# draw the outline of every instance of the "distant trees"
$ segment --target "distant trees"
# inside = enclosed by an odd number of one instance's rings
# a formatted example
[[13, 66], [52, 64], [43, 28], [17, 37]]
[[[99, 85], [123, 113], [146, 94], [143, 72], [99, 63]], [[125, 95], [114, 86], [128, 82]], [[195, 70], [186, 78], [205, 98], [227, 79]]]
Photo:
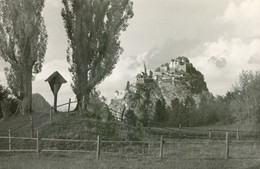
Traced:
[[10, 68], [5, 67], [5, 74], [7, 81], [7, 83], [12, 92], [13, 95], [17, 98], [21, 100], [23, 99], [24, 84], [22, 84], [23, 81], [22, 76], [23, 72], [22, 71], [18, 69], [16, 71], [15, 66], [11, 66]]
[[10, 96], [11, 93], [10, 93], [9, 89], [0, 84], [0, 119], [3, 118], [7, 118], [13, 114], [16, 113], [18, 105], [18, 103], [17, 99], [15, 99], [11, 97]]
[[161, 123], [165, 122], [166, 118], [167, 118], [167, 114], [166, 103], [164, 99], [160, 100], [161, 99], [157, 100], [156, 104], [155, 105], [155, 109], [154, 122], [157, 123]]
[[10, 93], [10, 91], [1, 84], [0, 85], [0, 101], [2, 101], [7, 98], [8, 98], [8, 96]]
[[137, 119], [136, 115], [135, 115], [133, 110], [132, 109], [128, 109], [126, 112], [125, 117], [125, 119], [124, 119], [126, 123], [127, 123], [134, 126], [136, 125]]
[[[122, 31], [125, 31], [128, 25], [128, 20], [133, 17], [133, 9], [132, 11], [133, 3], [129, 0], [76, 0], [78, 1], [70, 0], [63, 0], [64, 7], [61, 12], [68, 38], [67, 60], [70, 65], [69, 71], [72, 73], [73, 79], [72, 87], [78, 101], [78, 106], [86, 110], [89, 100], [89, 95], [92, 89], [109, 75], [110, 75], [116, 64], [120, 55], [124, 51], [120, 46], [120, 42], [119, 38]], [[82, 101], [85, 97], [84, 104]]]
[[232, 92], [227, 92], [225, 96], [216, 96], [215, 98], [215, 102], [216, 114], [218, 118], [218, 121], [222, 123], [223, 124], [229, 124], [234, 122], [234, 119], [232, 115], [231, 109], [231, 105], [230, 105], [233, 100]]
[[174, 126], [178, 126], [179, 124], [180, 122], [181, 124], [180, 117], [181, 112], [182, 114], [181, 109], [182, 103], [179, 102], [181, 101], [177, 98], [175, 98], [175, 99], [171, 101], [171, 106], [169, 110], [169, 117], [168, 121], [169, 125]]
[[234, 122], [240, 122], [254, 124], [259, 128], [260, 126], [260, 71], [252, 72], [254, 71], [242, 71], [239, 77], [239, 82], [234, 86], [232, 90], [227, 92], [224, 96], [215, 96], [211, 93], [207, 91], [206, 85], [200, 89], [201, 93], [195, 95], [191, 94], [183, 99], [176, 98], [171, 101], [171, 105], [167, 105], [164, 99], [162, 98], [155, 100], [152, 93], [155, 89], [152, 84], [146, 85], [138, 85], [137, 90], [134, 94], [134, 99], [129, 100], [135, 100], [139, 104], [135, 110], [135, 112], [130, 112], [130, 114], [136, 114], [138, 118], [137, 120], [141, 121], [144, 126], [148, 126], [150, 121], [152, 126], [171, 126], [178, 127], [180, 123], [183, 127], [199, 126], [217, 124], [230, 124]]
[[215, 100], [214, 95], [208, 92], [203, 92], [200, 97], [200, 102], [197, 110], [198, 114], [198, 117], [200, 117], [200, 122], [199, 120], [198, 125], [204, 125], [213, 124], [217, 122], [218, 122], [217, 109], [216, 111]]
[[[171, 101], [171, 106], [169, 107], [165, 106], [167, 105], [162, 106], [161, 102], [157, 102], [156, 110], [154, 120], [158, 121], [162, 124], [168, 124], [169, 126], [173, 126], [178, 127], [179, 125], [188, 127], [189, 126], [197, 126], [213, 124], [220, 121], [220, 119], [227, 119], [224, 113], [221, 114], [223, 117], [220, 118], [220, 114], [218, 114], [219, 110], [221, 109], [221, 105], [217, 105], [218, 99], [215, 98], [211, 93], [207, 92], [202, 92], [200, 96], [200, 100], [197, 104], [192, 96], [187, 96], [184, 100], [180, 100], [177, 98]], [[164, 112], [164, 119], [157, 120], [159, 115], [160, 115], [160, 111], [158, 107], [163, 107]]]
[[10, 67], [5, 69], [8, 84], [13, 93], [20, 99], [22, 100], [22, 107], [23, 113], [32, 113], [32, 86], [33, 74], [40, 73], [46, 50], [47, 42], [47, 34], [43, 18], [41, 14], [42, 10], [44, 6], [44, 0], [0, 0], [0, 55], [4, 60], [10, 64]]
[[232, 99], [230, 102], [230, 110], [232, 114], [236, 121], [246, 121], [254, 123], [259, 125], [260, 123], [260, 75], [260, 71], [253, 72], [251, 71], [242, 71], [242, 72], [239, 77], [239, 82], [234, 86], [234, 90], [232, 94]]
[[197, 126], [215, 124], [215, 123], [228, 124], [235, 122], [248, 122], [252, 124], [256, 124], [258, 128], [260, 124], [260, 71], [252, 72], [254, 71], [242, 71], [239, 77], [239, 82], [234, 86], [232, 91], [228, 91], [225, 96], [218, 96], [214, 97], [211, 93], [205, 91], [200, 94], [199, 104], [195, 104], [193, 98], [187, 97], [184, 101], [180, 101], [177, 99], [173, 100], [170, 110], [168, 113], [170, 117], [168, 123], [169, 125], [178, 126], [179, 122], [183, 126]]
[[171, 126], [179, 126], [180, 124], [183, 126], [189, 126], [194, 125], [191, 121], [193, 116], [192, 116], [196, 111], [196, 106], [195, 102], [193, 98], [188, 96], [185, 100], [182, 101], [177, 98], [176, 98], [171, 102], [171, 106], [168, 113], [169, 114], [168, 123]]
[[3, 109], [2, 106], [2, 102], [6, 99], [7, 99], [9, 94], [9, 90], [2, 85], [0, 83], [0, 120], [3, 116], [4, 118], [4, 114], [2, 110]]

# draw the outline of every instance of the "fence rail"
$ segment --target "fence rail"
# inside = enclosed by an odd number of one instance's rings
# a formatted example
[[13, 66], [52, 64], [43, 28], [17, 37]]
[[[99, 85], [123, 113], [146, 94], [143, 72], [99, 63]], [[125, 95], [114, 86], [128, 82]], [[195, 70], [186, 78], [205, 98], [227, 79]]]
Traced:
[[[260, 140], [242, 140], [245, 139], [260, 138], [260, 131], [249, 131], [229, 130], [208, 129], [210, 130], [184, 127], [179, 126], [179, 128], [167, 127], [163, 126], [157, 127], [143, 127], [143, 129], [148, 130], [152, 129], [154, 136], [169, 131], [168, 135], [164, 134], [160, 137], [154, 140], [147, 140], [141, 141], [135, 140], [131, 141], [113, 140], [102, 140], [98, 135], [96, 140], [65, 139], [58, 138], [41, 138], [38, 132], [36, 133], [37, 137], [15, 137], [11, 135], [11, 132], [18, 130], [26, 125], [31, 123], [31, 120], [7, 131], [1, 130], [0, 133], [8, 134], [8, 136], [0, 136], [0, 139], [7, 140], [5, 148], [1, 142], [0, 148], [0, 152], [6, 153], [7, 152], [37, 152], [38, 154], [41, 152], [55, 152], [96, 153], [96, 159], [100, 159], [101, 154], [112, 154], [116, 156], [138, 157], [139, 156], [153, 157], [161, 159], [174, 157], [175, 158], [208, 158], [212, 156], [215, 158], [219, 158], [219, 157], [227, 159], [232, 158], [260, 158], [259, 153], [260, 155]], [[36, 144], [29, 145], [30, 149], [26, 146], [20, 149], [17, 145], [21, 146], [22, 143], [16, 144], [14, 143], [18, 140], [32, 141]], [[246, 152], [247, 157], [240, 157], [236, 154], [240, 153], [244, 155], [242, 149], [237, 146], [243, 144], [246, 148], [254, 146], [250, 152]], [[68, 106], [65, 116], [61, 118], [69, 116], [71, 104], [78, 102], [69, 100], [69, 102], [57, 106], [55, 107]], [[51, 124], [56, 120], [53, 118], [55, 114], [53, 113], [54, 107], [49, 108], [49, 117], [46, 124]], [[42, 146], [45, 144], [49, 144], [46, 149]], [[205, 149], [206, 154], [199, 154]], [[207, 153], [208, 149], [212, 149], [211, 152]], [[67, 148], [72, 145], [72, 148]], [[188, 153], [189, 157], [186, 156]]]
[[[96, 159], [100, 159], [101, 155], [112, 154], [117, 156], [136, 157], [148, 157], [161, 159], [166, 158], [195, 158], [193, 159], [202, 158], [220, 158], [227, 159], [234, 158], [245, 158], [249, 159], [254, 158], [260, 158], [258, 155], [260, 151], [260, 141], [253, 141], [233, 140], [229, 138], [229, 132], [226, 133], [226, 139], [221, 141], [211, 140], [186, 140], [170, 139], [166, 137], [161, 136], [158, 140], [133, 141], [111, 140], [102, 140], [98, 135], [96, 140], [65, 139], [49, 138], [41, 138], [37, 131], [37, 137], [33, 138], [25, 137], [14, 137], [9, 134], [9, 136], [0, 136], [0, 139], [6, 139], [7, 141], [4, 149], [2, 143], [0, 151], [1, 153], [14, 152], [35, 152], [38, 154], [42, 152], [55, 152], [78, 153], [91, 153], [96, 154]], [[31, 140], [35, 143], [31, 149], [27, 147], [23, 149], [16, 146], [14, 149], [13, 144], [13, 140]], [[246, 154], [241, 153], [245, 157], [240, 157], [238, 154], [246, 150], [248, 146], [253, 146], [251, 149], [257, 152], [252, 152], [251, 157], [248, 151]], [[75, 147], [70, 148], [66, 147], [71, 143], [74, 147], [75, 143], [79, 143], [79, 148]], [[43, 145], [47, 143], [53, 143], [52, 146], [43, 148]], [[246, 146], [243, 150], [239, 145], [242, 144]], [[60, 146], [59, 143], [67, 143]], [[203, 152], [209, 154], [199, 154]], [[62, 146], [66, 145], [64, 150]], [[83, 142], [85, 145], [84, 147]]]
[[[230, 137], [236, 138], [238, 140], [252, 138], [256, 139], [260, 139], [260, 131], [250, 131], [235, 129], [237, 130], [232, 130], [210, 129], [204, 129], [189, 127], [182, 127], [181, 124], [178, 128], [163, 126], [161, 124], [151, 123], [151, 127], [148, 128], [163, 130], [165, 131], [169, 131], [170, 134], [166, 136], [171, 136], [174, 138], [185, 139], [187, 138], [192, 139], [198, 139], [196, 138], [203, 139], [225, 139], [225, 133], [229, 131]], [[70, 98], [67, 103], [60, 104], [55, 107], [50, 107], [51, 108], [40, 116], [46, 116], [46, 113], [49, 113], [49, 116], [41, 127], [45, 126], [47, 124], [51, 124], [69, 116], [71, 112], [71, 104], [78, 103], [77, 101], [72, 101]], [[54, 117], [58, 115], [57, 114], [53, 112], [55, 108], [61, 107], [63, 106], [67, 106], [67, 110], [62, 113], [66, 113], [67, 114], [61, 117], [63, 118], [57, 119]], [[33, 123], [31, 118], [30, 120], [14, 128], [10, 129], [12, 132], [20, 129], [29, 124], [31, 128], [33, 128]], [[7, 130], [0, 130], [0, 134], [4, 134], [10, 132]], [[122, 115], [122, 112], [119, 112], [110, 108], [108, 109], [111, 111], [117, 113], [121, 115]], [[34, 129], [31, 129], [32, 130], [31, 136], [32, 138], [35, 133]], [[157, 131], [156, 135], [160, 134], [167, 135], [166, 134], [158, 132]], [[148, 127], [143, 127], [144, 130]], [[124, 116], [126, 116], [125, 113]]]

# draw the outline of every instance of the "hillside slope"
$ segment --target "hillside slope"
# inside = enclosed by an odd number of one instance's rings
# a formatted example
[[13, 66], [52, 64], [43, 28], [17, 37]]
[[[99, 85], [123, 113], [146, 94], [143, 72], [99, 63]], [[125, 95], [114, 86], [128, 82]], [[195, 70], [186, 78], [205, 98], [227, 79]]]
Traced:
[[45, 98], [38, 93], [36, 93], [32, 95], [32, 108], [34, 112], [42, 113], [44, 112], [48, 112], [51, 106], [45, 99]]
[[185, 57], [178, 57], [178, 58], [171, 60], [170, 63], [166, 63], [157, 68], [154, 72], [150, 71], [148, 74], [145, 64], [144, 67], [144, 71], [136, 76], [136, 83], [127, 82], [126, 88], [123, 94], [114, 99], [111, 100], [110, 107], [111, 109], [115, 110], [114, 116], [122, 119], [122, 114], [126, 114], [130, 111], [133, 111], [136, 117], [141, 120], [145, 118], [144, 116], [150, 117], [148, 119], [153, 119], [155, 115], [156, 109], [156, 103], [159, 101], [166, 104], [166, 106], [171, 107], [173, 99], [177, 99], [183, 103], [187, 97], [191, 97], [198, 104], [200, 100], [200, 94], [205, 91], [208, 91], [206, 83], [202, 74], [197, 70], [193, 66], [191, 62]]

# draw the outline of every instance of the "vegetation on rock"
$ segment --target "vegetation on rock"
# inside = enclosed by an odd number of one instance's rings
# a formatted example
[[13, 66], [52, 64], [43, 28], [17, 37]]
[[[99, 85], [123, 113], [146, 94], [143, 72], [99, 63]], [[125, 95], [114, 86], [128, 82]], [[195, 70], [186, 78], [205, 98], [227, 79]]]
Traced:
[[[119, 114], [123, 109], [126, 113], [129, 110], [134, 117], [123, 114], [121, 120], [130, 121], [135, 118], [135, 125], [140, 122], [145, 126], [184, 126], [194, 126], [209, 125], [217, 123], [228, 124], [235, 122], [239, 122], [246, 121], [250, 123], [259, 124], [260, 120], [260, 108], [259, 104], [260, 96], [260, 90], [259, 86], [260, 80], [260, 75], [259, 71], [255, 72], [249, 71], [243, 71], [240, 75], [238, 84], [234, 86], [232, 91], [228, 91], [225, 96], [213, 96], [213, 94], [208, 91], [206, 83], [202, 74], [192, 65], [186, 57], [179, 57], [170, 63], [167, 63], [156, 69], [157, 77], [150, 78], [152, 77], [146, 74], [146, 70], [137, 76], [137, 84], [135, 85], [128, 82], [125, 91], [124, 97], [119, 99], [112, 100], [113, 102], [117, 102], [117, 105], [121, 105], [121, 109], [118, 110]], [[179, 67], [175, 65], [171, 69], [171, 65], [176, 62], [182, 66], [186, 64], [186, 67]], [[117, 108], [110, 104], [111, 108]]]

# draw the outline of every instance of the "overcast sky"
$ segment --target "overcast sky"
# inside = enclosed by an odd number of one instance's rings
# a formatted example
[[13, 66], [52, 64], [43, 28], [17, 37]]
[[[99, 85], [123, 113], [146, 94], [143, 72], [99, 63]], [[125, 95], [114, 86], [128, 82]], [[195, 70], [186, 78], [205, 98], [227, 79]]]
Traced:
[[[260, 0], [216, 0], [212, 1], [208, 0], [133, 0], [134, 4], [134, 16], [129, 22], [129, 26], [126, 31], [122, 33], [121, 40], [121, 45], [124, 49], [124, 53], [120, 56], [120, 60], [113, 72], [98, 88], [104, 96], [109, 99], [114, 96], [115, 90], [123, 91], [128, 80], [134, 82], [134, 76], [143, 69], [143, 62], [145, 61], [149, 69], [153, 70], [157, 66], [179, 56], [185, 56], [189, 58], [192, 63], [204, 76], [210, 91], [216, 95], [224, 95], [232, 86], [237, 81], [239, 73], [243, 70], [258, 70], [260, 65]], [[57, 70], [64, 76], [68, 83], [61, 87], [58, 98], [58, 103], [62, 103], [67, 102], [69, 98], [76, 99], [70, 87], [71, 80], [66, 59], [67, 38], [60, 13], [62, 6], [61, 0], [46, 0], [43, 14], [48, 32], [48, 48], [46, 54], [42, 72], [36, 76], [36, 80], [33, 83], [33, 93], [39, 93], [45, 97], [49, 103], [53, 104], [53, 97], [49, 86], [44, 80], [52, 73]], [[5, 64], [1, 60], [0, 79], [2, 84], [6, 84], [3, 68]]]

